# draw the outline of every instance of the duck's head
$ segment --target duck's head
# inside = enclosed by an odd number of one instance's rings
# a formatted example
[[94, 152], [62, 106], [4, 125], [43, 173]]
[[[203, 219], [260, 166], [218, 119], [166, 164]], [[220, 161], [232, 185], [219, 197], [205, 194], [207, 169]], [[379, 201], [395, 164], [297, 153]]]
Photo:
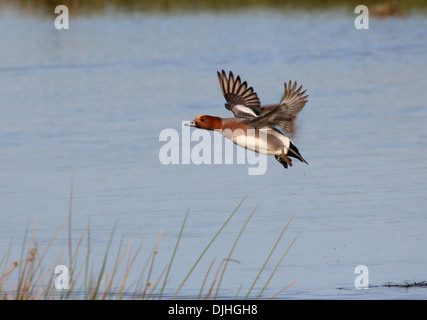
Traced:
[[193, 122], [186, 124], [186, 125], [203, 129], [210, 130], [221, 129], [222, 125], [222, 121], [221, 118], [207, 115], [198, 115], [194, 120]]

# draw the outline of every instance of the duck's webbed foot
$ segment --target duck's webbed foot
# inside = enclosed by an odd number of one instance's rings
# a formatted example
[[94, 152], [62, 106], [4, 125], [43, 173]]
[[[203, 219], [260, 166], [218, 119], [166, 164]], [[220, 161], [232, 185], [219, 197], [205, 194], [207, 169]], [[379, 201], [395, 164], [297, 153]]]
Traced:
[[278, 156], [279, 155], [275, 155], [276, 160], [281, 163], [284, 167], [286, 169], [288, 168], [288, 164], [290, 166], [292, 166], [292, 160], [290, 158], [283, 154], [283, 152], [282, 151], [282, 155]]

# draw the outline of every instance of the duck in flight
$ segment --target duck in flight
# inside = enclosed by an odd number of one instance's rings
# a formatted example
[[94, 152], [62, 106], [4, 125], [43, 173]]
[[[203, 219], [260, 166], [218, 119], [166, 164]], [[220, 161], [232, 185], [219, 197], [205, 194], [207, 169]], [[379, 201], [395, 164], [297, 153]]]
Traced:
[[308, 164], [290, 138], [286, 136], [286, 132], [292, 132], [292, 128], [293, 122], [298, 114], [306, 104], [308, 95], [304, 95], [306, 90], [302, 91], [302, 86], [298, 87], [296, 82], [284, 83], [284, 93], [280, 102], [277, 106], [268, 106], [262, 107], [259, 99], [253, 88], [248, 86], [246, 81], [242, 82], [239, 75], [235, 80], [233, 73], [230, 70], [228, 78], [224, 70], [217, 72], [220, 86], [226, 102], [224, 106], [234, 114], [235, 118], [222, 118], [214, 116], [204, 115], [198, 115], [193, 122], [186, 124], [200, 129], [214, 130], [219, 132], [240, 146], [256, 152], [268, 155], [274, 155], [275, 159], [279, 162], [286, 168], [293, 165], [290, 157], [295, 158], [304, 163]]

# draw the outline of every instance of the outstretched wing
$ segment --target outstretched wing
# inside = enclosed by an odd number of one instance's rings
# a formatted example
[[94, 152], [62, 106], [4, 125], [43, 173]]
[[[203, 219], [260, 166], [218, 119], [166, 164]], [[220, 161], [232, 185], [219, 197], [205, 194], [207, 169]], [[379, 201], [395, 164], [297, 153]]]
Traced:
[[221, 71], [223, 73], [217, 72], [219, 81], [223, 95], [227, 102], [225, 105], [226, 108], [234, 113], [235, 117], [244, 118], [251, 117], [255, 117], [261, 114], [261, 106], [260, 101], [257, 95], [254, 91], [252, 87], [248, 87], [246, 80], [242, 83], [239, 75], [235, 80], [233, 74], [230, 70], [228, 79], [224, 70]]
[[290, 126], [292, 121], [305, 105], [306, 104], [308, 95], [303, 96], [307, 90], [302, 91], [302, 85], [297, 90], [297, 82], [292, 83], [290, 80], [289, 83], [284, 82], [284, 94], [279, 105], [271, 111], [254, 118], [246, 120], [245, 123], [250, 124], [256, 128], [269, 127], [276, 126], [277, 125], [289, 131], [291, 129]]

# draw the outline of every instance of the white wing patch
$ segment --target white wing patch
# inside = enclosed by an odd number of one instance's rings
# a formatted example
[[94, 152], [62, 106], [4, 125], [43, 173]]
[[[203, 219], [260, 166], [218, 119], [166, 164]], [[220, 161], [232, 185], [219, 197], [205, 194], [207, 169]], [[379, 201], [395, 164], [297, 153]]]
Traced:
[[237, 105], [233, 106], [232, 111], [236, 117], [248, 117], [252, 118], [257, 116], [255, 112], [250, 108], [246, 106], [238, 104], [240, 105]]

